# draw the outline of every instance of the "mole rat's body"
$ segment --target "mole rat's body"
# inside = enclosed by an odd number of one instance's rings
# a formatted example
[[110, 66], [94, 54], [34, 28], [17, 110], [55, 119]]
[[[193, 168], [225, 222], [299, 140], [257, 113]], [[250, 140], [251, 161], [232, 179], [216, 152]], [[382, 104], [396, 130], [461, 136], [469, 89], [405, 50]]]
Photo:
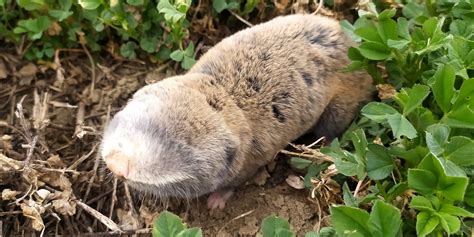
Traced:
[[166, 196], [190, 198], [213, 192], [209, 200], [210, 208], [221, 207], [229, 196], [227, 191], [244, 182], [261, 167], [271, 161], [277, 152], [293, 140], [306, 133], [311, 133], [331, 139], [341, 134], [351, 122], [361, 102], [368, 100], [372, 91], [370, 76], [362, 72], [344, 73], [340, 70], [348, 64], [347, 49], [351, 45], [340, 29], [338, 22], [328, 18], [308, 15], [292, 15], [278, 18], [239, 32], [223, 40], [203, 55], [190, 71], [184, 75], [174, 77], [146, 86], [137, 92], [127, 106], [115, 116], [106, 130], [102, 146], [102, 154], [109, 168], [116, 174], [122, 176], [134, 187], [161, 197]]

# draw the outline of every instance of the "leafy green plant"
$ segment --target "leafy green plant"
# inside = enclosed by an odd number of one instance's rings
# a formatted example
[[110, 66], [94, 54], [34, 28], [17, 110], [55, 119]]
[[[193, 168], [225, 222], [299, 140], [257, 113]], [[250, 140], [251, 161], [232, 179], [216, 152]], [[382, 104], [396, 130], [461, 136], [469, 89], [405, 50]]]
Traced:
[[[474, 2], [466, 0], [442, 1], [419, 3], [411, 1], [405, 2], [401, 9], [387, 9], [379, 12], [374, 4], [370, 3], [366, 10], [360, 10], [358, 19], [352, 24], [346, 21], [340, 23], [349, 36], [360, 43], [358, 47], [351, 48], [348, 53], [352, 62], [345, 70], [366, 70], [373, 77], [376, 84], [390, 84], [397, 92], [393, 97], [377, 102], [372, 102], [363, 107], [359, 121], [339, 140], [334, 140], [330, 146], [321, 148], [322, 152], [332, 157], [338, 171], [344, 176], [353, 177], [359, 181], [372, 183], [365, 195], [354, 197], [347, 184], [343, 185], [344, 205], [331, 207], [331, 219], [338, 236], [399, 236], [404, 235], [433, 236], [470, 234], [469, 228], [463, 228], [474, 215], [472, 202], [474, 163], [474, 24]], [[377, 218], [386, 218], [381, 225], [377, 223]], [[313, 163], [297, 162], [308, 167]], [[408, 199], [409, 205], [404, 205], [404, 199]], [[365, 209], [372, 206], [370, 214]]]
[[162, 211], [159, 216], [155, 219], [152, 232], [152, 237], [202, 237], [202, 233], [201, 229], [197, 228], [188, 228], [183, 223], [180, 217], [172, 213], [167, 211]]
[[[117, 53], [126, 58], [131, 59], [138, 57], [149, 57], [155, 60], [166, 60], [171, 59], [180, 63], [182, 68], [189, 69], [195, 62], [194, 44], [189, 39], [189, 28], [191, 24], [187, 18], [187, 14], [193, 3], [192, 0], [133, 0], [119, 1], [85, 0], [1, 0], [0, 4], [0, 40], [20, 44], [24, 36], [30, 42], [24, 53], [28, 60], [52, 58], [56, 49], [65, 48], [73, 48], [85, 45], [94, 52], [107, 49], [102, 45], [118, 44]], [[216, 14], [228, 9], [232, 10], [241, 15], [246, 15], [253, 11], [259, 0], [247, 0], [244, 4], [239, 1], [228, 1], [217, 0], [212, 1]]]
[[[264, 237], [291, 237], [295, 236], [294, 232], [290, 228], [288, 221], [286, 219], [276, 216], [270, 216], [263, 219], [261, 226], [260, 234]], [[305, 234], [305, 237], [335, 237], [335, 232], [333, 228], [327, 228], [322, 228], [319, 233], [317, 233], [312, 231]]]

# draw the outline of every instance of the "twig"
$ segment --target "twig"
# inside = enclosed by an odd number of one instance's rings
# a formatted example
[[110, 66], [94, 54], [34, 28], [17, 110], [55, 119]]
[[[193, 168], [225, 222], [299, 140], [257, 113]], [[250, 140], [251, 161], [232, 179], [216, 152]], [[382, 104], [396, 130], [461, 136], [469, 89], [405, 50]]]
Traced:
[[310, 148], [311, 148], [322, 141], [323, 139], [324, 141], [325, 137], [321, 137], [314, 142], [307, 146], [305, 147]]
[[251, 210], [240, 215], [232, 219], [221, 227], [217, 233], [219, 233], [216, 235], [220, 235], [219, 234], [227, 225], [236, 220], [244, 217], [249, 215], [253, 213], [256, 209], [252, 209], [254, 210]]
[[251, 27], [254, 25], [252, 24], [237, 14], [231, 10], [228, 10], [232, 15], [247, 25], [247, 26]]
[[81, 45], [89, 60], [91, 65], [91, 86], [89, 96], [92, 96], [95, 89], [96, 77], [96, 70], [94, 61], [90, 53], [85, 45], [86, 44], [81, 44]]
[[319, 0], [318, 6], [317, 9], [311, 14], [315, 15], [319, 12], [323, 5], [324, 1], [323, 0]]
[[111, 205], [109, 213], [109, 218], [112, 218], [113, 212], [114, 212], [114, 208], [117, 197], [116, 196], [116, 192], [118, 179], [115, 175], [114, 177], [113, 184], [113, 189], [112, 196]]
[[313, 159], [320, 160], [330, 162], [335, 162], [330, 157], [322, 155], [316, 156], [318, 155], [313, 155], [301, 153], [292, 152], [284, 150], [280, 150], [280, 153], [288, 155], [300, 156], [301, 157], [309, 158], [315, 160]]
[[361, 179], [360, 182], [359, 180], [355, 189], [354, 194], [354, 195], [352, 196], [357, 197], [357, 195], [363, 182]]
[[85, 108], [85, 104], [82, 100], [81, 102], [79, 102], [78, 110], [76, 118], [76, 125], [74, 135], [78, 137], [78, 138], [82, 138], [84, 134], [82, 133], [84, 133], [82, 128], [84, 124]]
[[136, 213], [135, 209], [133, 205], [133, 200], [130, 193], [127, 183], [124, 182], [124, 187], [127, 200], [129, 204], [130, 211], [133, 213]]
[[73, 170], [77, 168], [78, 166], [79, 165], [92, 155], [95, 151], [98, 145], [99, 144], [95, 144], [89, 153], [88, 153], [84, 155], [78, 159], [71, 165], [67, 168], [70, 170]]
[[[93, 183], [97, 175], [97, 170], [99, 166], [100, 162], [100, 156], [98, 155], [96, 155], [96, 158], [93, 169], [93, 174], [88, 183], [88, 185], [85, 193], [83, 199], [84, 202], [86, 202], [91, 189]], [[80, 214], [81, 216], [81, 210], [79, 210], [77, 215], [76, 216], [76, 220], [79, 220]]]
[[90, 214], [103, 224], [109, 228], [111, 230], [120, 233], [122, 233], [122, 231], [117, 224], [107, 217], [101, 213], [96, 210], [92, 208], [86, 204], [80, 201], [76, 201], [77, 205]]
[[[142, 228], [144, 229], [128, 230], [124, 230], [120, 233], [123, 235], [127, 236], [139, 234], [148, 234], [152, 232], [152, 228]], [[117, 236], [117, 232], [113, 231], [109, 232], [105, 232], [91, 233], [81, 233], [80, 236]], [[65, 237], [69, 235], [67, 235], [57, 235], [57, 237]]]

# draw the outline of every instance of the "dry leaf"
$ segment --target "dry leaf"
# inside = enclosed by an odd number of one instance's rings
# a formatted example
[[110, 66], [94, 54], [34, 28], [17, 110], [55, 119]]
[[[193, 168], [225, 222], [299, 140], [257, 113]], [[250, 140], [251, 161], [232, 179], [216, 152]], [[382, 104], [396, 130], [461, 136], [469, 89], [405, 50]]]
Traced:
[[52, 167], [56, 167], [65, 168], [66, 166], [59, 156], [60, 155], [54, 155], [50, 157], [47, 160], [48, 164], [52, 166]]
[[1, 198], [3, 201], [10, 200], [16, 200], [16, 195], [20, 194], [22, 192], [12, 190], [10, 189], [4, 189], [2, 192]]
[[300, 189], [305, 189], [304, 180], [298, 176], [293, 175], [289, 175], [286, 180], [286, 183], [290, 186], [294, 188], [299, 190]]
[[55, 22], [52, 23], [50, 27], [49, 27], [47, 31], [48, 35], [52, 36], [59, 35], [61, 33], [62, 29], [62, 27], [58, 24], [59, 23], [55, 21]]
[[44, 227], [43, 221], [40, 214], [44, 213], [44, 208], [40, 205], [39, 205], [32, 201], [28, 201], [28, 204], [25, 203], [21, 203], [21, 207], [24, 216], [32, 219], [32, 227], [37, 231], [41, 231]]
[[36, 193], [39, 197], [41, 202], [42, 202], [46, 199], [50, 197], [51, 195], [50, 196], [51, 192], [49, 190], [45, 189], [39, 189], [41, 190], [37, 190]]
[[385, 99], [389, 99], [393, 98], [396, 94], [397, 93], [395, 88], [391, 85], [389, 84], [377, 84], [376, 87], [378, 91], [378, 97], [383, 100]]
[[270, 176], [266, 169], [263, 169], [257, 173], [254, 177], [252, 181], [253, 181], [253, 183], [260, 186], [264, 185], [266, 181]]
[[18, 75], [21, 77], [31, 77], [35, 75], [38, 71], [38, 69], [36, 65], [32, 63], [28, 63], [28, 64], [24, 66], [18, 71]]
[[117, 216], [119, 220], [119, 226], [120, 226], [122, 230], [132, 230], [137, 229], [141, 227], [140, 224], [139, 217], [131, 211], [125, 211], [121, 209], [117, 209]]
[[145, 205], [141, 205], [139, 211], [140, 216], [143, 220], [144, 224], [145, 222], [145, 227], [148, 227], [153, 225], [153, 222], [158, 213], [157, 212], [153, 212], [149, 210], [149, 208]]
[[0, 60], [0, 79], [4, 79], [8, 76], [8, 72], [5, 64], [3, 60]]
[[75, 214], [76, 212], [76, 202], [68, 200], [69, 199], [63, 198], [61, 199], [53, 200], [52, 203], [54, 210], [63, 215], [67, 215], [71, 216]]
[[38, 130], [42, 130], [43, 129], [48, 125], [50, 121], [48, 117], [48, 107], [49, 95], [48, 93], [44, 93], [41, 99], [36, 89], [34, 92], [34, 102], [32, 118], [33, 120], [33, 127]]

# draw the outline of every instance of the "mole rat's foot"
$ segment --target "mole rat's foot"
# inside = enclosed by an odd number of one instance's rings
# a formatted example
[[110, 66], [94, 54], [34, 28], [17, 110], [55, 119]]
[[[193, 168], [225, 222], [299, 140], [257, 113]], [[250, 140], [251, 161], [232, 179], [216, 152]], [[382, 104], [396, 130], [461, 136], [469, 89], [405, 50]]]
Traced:
[[227, 200], [232, 196], [233, 192], [233, 190], [227, 190], [225, 191], [216, 191], [210, 194], [210, 195], [207, 200], [207, 204], [208, 208], [212, 210], [218, 208], [222, 210], [225, 206]]

